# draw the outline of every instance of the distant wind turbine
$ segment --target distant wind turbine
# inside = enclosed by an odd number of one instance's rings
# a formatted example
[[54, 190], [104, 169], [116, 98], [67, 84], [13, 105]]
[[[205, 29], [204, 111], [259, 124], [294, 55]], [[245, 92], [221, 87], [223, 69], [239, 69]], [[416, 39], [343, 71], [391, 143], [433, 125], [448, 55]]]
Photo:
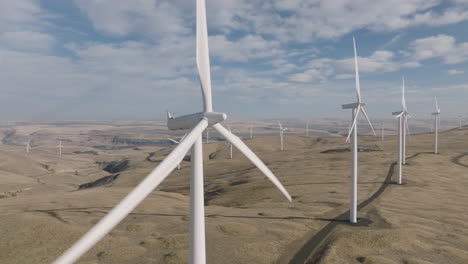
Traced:
[[435, 103], [435, 107], [436, 111], [433, 113], [432, 114], [434, 117], [435, 138], [434, 141], [434, 154], [438, 154], [438, 132], [440, 121], [440, 109], [437, 100], [436, 96], [434, 99]]
[[406, 152], [406, 131], [408, 127], [407, 122], [408, 117], [411, 118], [407, 110], [405, 95], [405, 83], [403, 77], [402, 82], [402, 87], [401, 91], [402, 95], [402, 100], [401, 102], [402, 106], [402, 110], [391, 113], [396, 116], [394, 117], [398, 119], [398, 138], [399, 136], [398, 145], [398, 162], [397, 160], [398, 168], [398, 174], [397, 183], [402, 185], [402, 165], [406, 165], [406, 158], [405, 160]]
[[283, 128], [282, 124], [278, 121], [279, 128], [280, 132], [280, 150], [283, 151], [283, 141], [284, 131], [288, 130], [286, 129], [288, 128]]
[[306, 135], [308, 138], [309, 134], [309, 125], [307, 122], [306, 127]]
[[250, 139], [254, 138], [253, 137], [253, 125], [251, 125], [250, 128]]
[[403, 77], [402, 82], [402, 87], [401, 91], [402, 95], [401, 99], [402, 109], [401, 111], [393, 112], [392, 114], [396, 116], [396, 118], [402, 119], [401, 122], [401, 129], [399, 129], [399, 133], [401, 134], [401, 161], [402, 165], [406, 165], [406, 134], [409, 133], [408, 118], [411, 118], [407, 109], [405, 94], [405, 81]]
[[354, 53], [355, 73], [356, 88], [357, 102], [349, 104], [343, 105], [342, 106], [343, 109], [352, 109], [352, 123], [346, 142], [349, 142], [350, 137], [352, 137], [352, 146], [351, 151], [352, 161], [351, 180], [350, 187], [351, 185], [350, 196], [350, 217], [349, 221], [352, 223], [357, 223], [357, 179], [358, 175], [357, 170], [358, 166], [357, 157], [358, 152], [357, 133], [357, 118], [360, 112], [361, 112], [367, 120], [375, 136], [375, 132], [367, 114], [364, 108], [366, 104], [362, 102], [361, 98], [360, 87], [359, 73], [357, 53], [355, 41], [353, 36]]
[[62, 149], [63, 147], [61, 139], [59, 142], [59, 145], [56, 147], [59, 148], [59, 155], [61, 158], [62, 154]]
[[433, 124], [434, 117], [433, 119], [433, 114], [431, 114], [431, 120], [430, 125], [431, 123], [430, 128], [430, 133], [433, 133], [434, 127], [434, 122]]
[[[181, 138], [181, 139], [177, 141], [177, 140], [170, 138], [167, 139], [169, 140], [175, 144], [177, 145], [185, 138], [186, 134]], [[179, 171], [181, 166], [180, 165], [180, 164], [183, 159], [182, 157], [182, 160], [178, 163], [177, 168]]]
[[31, 139], [30, 139], [27, 141], [23, 143], [26, 145], [26, 153], [29, 153], [30, 152], [31, 144], [30, 146]]
[[178, 163], [191, 148], [192, 150], [191, 162], [192, 166], [190, 185], [190, 209], [189, 264], [206, 264], [204, 197], [203, 172], [202, 133], [208, 127], [213, 127], [222, 136], [235, 146], [254, 164], [262, 171], [265, 175], [282, 193], [291, 202], [291, 197], [284, 187], [268, 168], [250, 149], [241, 139], [230, 132], [219, 123], [227, 119], [226, 113], [213, 112], [212, 104], [210, 71], [205, 0], [197, 0], [196, 5], [196, 60], [202, 91], [204, 107], [202, 112], [176, 117], [168, 118], [167, 125], [170, 130], [191, 130], [188, 134], [160, 164], [116, 206], [86, 234], [53, 263], [56, 264], [70, 264], [76, 261], [115, 227], [131, 212], [174, 170]]

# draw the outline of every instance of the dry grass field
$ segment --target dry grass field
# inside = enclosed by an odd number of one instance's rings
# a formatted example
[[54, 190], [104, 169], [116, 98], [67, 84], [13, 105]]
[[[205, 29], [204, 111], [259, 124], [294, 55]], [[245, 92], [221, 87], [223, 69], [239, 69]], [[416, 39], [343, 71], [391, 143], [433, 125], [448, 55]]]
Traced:
[[[350, 263], [383, 264], [468, 263], [468, 155], [468, 128], [446, 130], [440, 134], [440, 155], [432, 154], [433, 134], [410, 135], [407, 147], [408, 164], [403, 167], [403, 186], [394, 185], [390, 177], [395, 176], [396, 136], [387, 136], [382, 144], [380, 137], [359, 136], [359, 145], [373, 151], [359, 152], [359, 224], [351, 225], [345, 221], [348, 208], [350, 153], [335, 150], [349, 147], [339, 135], [322, 137], [307, 137], [286, 133], [284, 151], [279, 151], [279, 137], [271, 135], [244, 140], [273, 171], [293, 197], [293, 203], [288, 202], [262, 174], [235, 149], [233, 160], [228, 158], [229, 149], [225, 141], [212, 141], [204, 146], [205, 197], [207, 263]], [[113, 122], [108, 124], [70, 124], [18, 125], [0, 130], [4, 135], [0, 149], [0, 262], [5, 264], [22, 263], [50, 263], [96, 223], [157, 165], [173, 148], [166, 139], [169, 135], [162, 124]], [[180, 170], [176, 170], [131, 214], [113, 231], [84, 256], [78, 263], [186, 263], [188, 251], [189, 203], [188, 195], [190, 166], [188, 154]], [[83, 184], [93, 182], [108, 176], [102, 186], [84, 188]], [[32, 137], [32, 151], [26, 155], [23, 142]], [[57, 153], [58, 139], [62, 139], [64, 147], [62, 158]], [[241, 135], [246, 137], [248, 129], [244, 126]]]

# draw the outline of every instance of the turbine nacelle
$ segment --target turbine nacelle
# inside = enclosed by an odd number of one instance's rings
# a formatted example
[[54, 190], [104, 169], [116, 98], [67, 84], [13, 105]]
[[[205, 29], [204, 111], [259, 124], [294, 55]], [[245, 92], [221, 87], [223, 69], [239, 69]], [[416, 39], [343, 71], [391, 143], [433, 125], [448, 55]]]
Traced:
[[227, 119], [227, 115], [225, 113], [215, 112], [201, 112], [182, 116], [176, 117], [172, 117], [168, 111], [168, 116], [167, 125], [168, 129], [173, 130], [187, 130], [191, 129], [197, 125], [202, 119], [206, 119], [208, 122], [208, 126], [210, 127]]
[[342, 109], [353, 109], [358, 107], [359, 106], [363, 107], [364, 106], [367, 104], [363, 103], [355, 102], [357, 103], [354, 103], [342, 105]]

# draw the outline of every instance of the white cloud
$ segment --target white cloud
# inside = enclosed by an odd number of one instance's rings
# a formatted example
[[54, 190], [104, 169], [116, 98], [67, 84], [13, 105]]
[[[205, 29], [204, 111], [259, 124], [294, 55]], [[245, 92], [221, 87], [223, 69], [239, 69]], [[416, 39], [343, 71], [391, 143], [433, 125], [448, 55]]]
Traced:
[[462, 43], [456, 43], [456, 39], [452, 36], [442, 34], [440, 35], [419, 39], [418, 39], [410, 43], [410, 49], [412, 53], [412, 57], [417, 60], [423, 60], [435, 58], [439, 58], [443, 59], [444, 63], [449, 64], [455, 64], [463, 62], [468, 60], [468, 42]]
[[[334, 79], [347, 79], [354, 78], [354, 57], [343, 59], [333, 59], [325, 58], [312, 60], [310, 63], [305, 66], [303, 71], [301, 72], [289, 75], [288, 79], [295, 82], [322, 82], [334, 75]], [[412, 68], [421, 66], [418, 62], [412, 61], [402, 61], [395, 58], [395, 54], [389, 51], [377, 50], [368, 57], [362, 57], [358, 56], [359, 70], [361, 74], [377, 73], [394, 72], [399, 70], [402, 68]]]
[[52, 48], [56, 42], [55, 38], [51, 35], [43, 33], [38, 32], [24, 31], [15, 31], [13, 32], [5, 32], [0, 35], [0, 44], [14, 50], [23, 50], [42, 51], [46, 51]]
[[[359, 69], [361, 73], [386, 72], [391, 72], [395, 71], [399, 69], [401, 65], [394, 61], [394, 53], [389, 51], [375, 51], [371, 56], [367, 57], [358, 57]], [[338, 60], [334, 62], [335, 67], [339, 72], [350, 73], [354, 72], [354, 58], [350, 58], [346, 59]]]
[[210, 36], [210, 54], [215, 57], [218, 57], [225, 61], [232, 61], [245, 62], [252, 59], [266, 58], [281, 54], [283, 52], [279, 49], [281, 44], [277, 41], [270, 41], [266, 40], [260, 36], [248, 35], [232, 42], [222, 35]]
[[122, 75], [143, 76], [147, 78], [172, 78], [195, 73], [194, 45], [193, 41], [183, 41], [163, 40], [161, 45], [153, 45], [141, 42], [131, 41], [115, 44], [91, 43], [84, 45], [69, 44], [67, 47], [74, 52], [78, 59], [76, 63], [82, 67], [94, 72], [109, 75], [115, 74]]
[[[209, 28], [228, 35], [241, 32], [249, 34], [258, 34], [271, 36], [283, 42], [307, 42], [317, 39], [325, 39], [336, 38], [358, 29], [369, 29], [375, 31], [392, 31], [420, 25], [433, 26], [448, 25], [468, 20], [468, 11], [461, 0], [453, 2], [445, 7], [441, 7], [442, 0], [362, 0], [358, 1], [350, 0], [271, 0], [267, 1], [259, 0], [219, 0], [207, 2]], [[169, 1], [143, 0], [128, 1], [124, 0], [75, 0], [76, 4], [89, 18], [96, 29], [112, 35], [123, 36], [135, 33], [153, 34], [157, 36], [162, 33], [177, 34], [185, 34], [189, 32], [194, 19], [194, 3], [180, 0]]]
[[147, 36], [158, 37], [165, 34], [186, 34], [190, 33], [190, 26], [184, 20], [184, 14], [170, 1], [140, 0], [126, 1], [128, 0], [75, 0], [75, 3], [90, 20], [95, 28], [100, 31], [112, 35], [121, 36], [125, 36], [133, 34], [143, 34]]
[[327, 75], [320, 71], [316, 69], [310, 69], [303, 72], [289, 75], [288, 78], [290, 81], [303, 83], [322, 82], [326, 80]]
[[464, 74], [464, 71], [462, 70], [450, 69], [449, 71], [448, 69], [448, 74], [451, 75], [457, 75]]
[[20, 1], [14, 0], [2, 0], [0, 3], [0, 25], [4, 25], [8, 23], [33, 23], [38, 21], [43, 12], [40, 7], [39, 2], [35, 0], [24, 0]]

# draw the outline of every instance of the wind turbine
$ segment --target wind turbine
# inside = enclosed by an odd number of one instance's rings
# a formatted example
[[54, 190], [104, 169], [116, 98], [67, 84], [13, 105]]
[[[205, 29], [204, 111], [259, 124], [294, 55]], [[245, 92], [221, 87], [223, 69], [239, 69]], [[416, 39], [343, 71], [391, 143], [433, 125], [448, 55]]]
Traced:
[[[169, 140], [175, 144], [177, 145], [185, 138], [186, 134], [178, 141], [174, 139], [170, 138], [167, 139]], [[183, 159], [182, 157], [182, 159], [177, 165], [177, 169], [180, 170], [180, 164]]]
[[405, 82], [403, 77], [402, 80], [402, 95], [401, 99], [402, 109], [401, 111], [398, 111], [391, 113], [400, 119], [399, 129], [399, 138], [401, 138], [401, 148], [401, 155], [399, 159], [401, 159], [401, 164], [404, 165], [406, 164], [406, 135], [407, 131], [409, 133], [408, 121], [408, 117], [411, 118], [407, 110], [405, 94]]
[[250, 128], [250, 139], [254, 138], [253, 137], [253, 125], [251, 125]]
[[434, 122], [433, 124], [434, 117], [433, 119], [433, 114], [431, 114], [431, 120], [430, 133], [433, 133], [434, 127]]
[[362, 102], [361, 98], [359, 73], [357, 53], [355, 41], [353, 36], [354, 54], [355, 74], [356, 88], [357, 102], [349, 104], [342, 105], [342, 109], [352, 109], [352, 122], [346, 142], [349, 142], [350, 137], [352, 137], [352, 146], [351, 150], [352, 162], [350, 190], [350, 217], [349, 221], [352, 223], [357, 223], [357, 170], [358, 166], [357, 159], [358, 150], [357, 149], [358, 145], [357, 140], [357, 118], [360, 112], [361, 112], [367, 120], [375, 136], [375, 132], [367, 114], [364, 108], [366, 104]]
[[397, 184], [402, 184], [402, 167], [405, 163], [405, 142], [407, 123], [407, 118], [409, 115], [407, 111], [405, 96], [405, 88], [404, 77], [402, 80], [402, 110], [391, 113], [396, 116], [394, 117], [398, 119], [398, 158], [397, 162], [398, 166], [398, 171]]
[[[230, 159], [234, 158], [233, 157], [233, 150], [232, 145], [233, 144], [229, 143], [230, 153]], [[231, 131], [232, 133], [231, 128], [228, 124], [228, 129], [231, 134]]]
[[56, 147], [59, 148], [59, 155], [61, 158], [62, 154], [62, 149], [63, 147], [61, 139], [59, 142], [59, 145]]
[[26, 145], [26, 152], [29, 153], [30, 152], [31, 144], [30, 146], [31, 139], [30, 139], [27, 141], [23, 143]]
[[225, 138], [235, 146], [255, 165], [262, 171], [265, 175], [282, 193], [288, 200], [292, 200], [290, 195], [279, 181], [267, 167], [240, 138], [231, 133], [219, 123], [227, 119], [226, 113], [213, 112], [212, 103], [210, 70], [205, 0], [196, 0], [196, 59], [202, 92], [204, 107], [202, 112], [181, 116], [168, 118], [167, 125], [170, 130], [191, 130], [188, 134], [160, 164], [116, 206], [86, 234], [53, 263], [56, 264], [68, 264], [74, 262], [107, 234], [144, 200], [175, 168], [177, 164], [192, 147], [192, 154], [191, 159], [192, 167], [190, 185], [190, 235], [189, 264], [202, 264], [206, 263], [205, 250], [205, 239], [203, 173], [202, 133], [208, 127], [212, 127]]
[[435, 105], [436, 112], [432, 113], [432, 115], [434, 115], [435, 140], [434, 143], [434, 154], [438, 154], [438, 132], [440, 121], [440, 109], [436, 97], [434, 97]]
[[284, 131], [288, 130], [286, 129], [288, 128], [283, 128], [282, 124], [278, 121], [278, 123], [280, 131], [280, 148], [282, 152], [283, 150], [283, 137]]

